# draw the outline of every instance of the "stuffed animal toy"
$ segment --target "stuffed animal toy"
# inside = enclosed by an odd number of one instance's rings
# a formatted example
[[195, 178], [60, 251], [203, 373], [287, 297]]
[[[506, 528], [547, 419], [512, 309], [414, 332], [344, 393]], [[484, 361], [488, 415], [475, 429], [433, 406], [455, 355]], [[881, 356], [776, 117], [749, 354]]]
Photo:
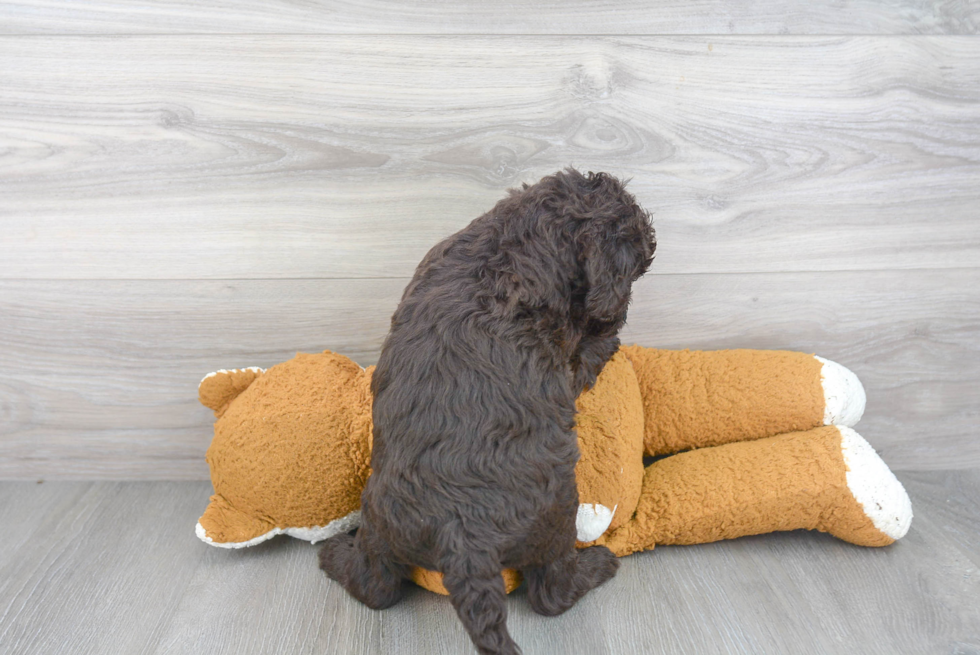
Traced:
[[[906, 491], [869, 444], [851, 428], [863, 414], [866, 393], [855, 375], [843, 366], [816, 356], [786, 351], [675, 351], [625, 346], [607, 363], [593, 388], [579, 396], [576, 423], [581, 456], [576, 468], [580, 505], [577, 520], [579, 547], [603, 544], [620, 556], [666, 544], [694, 544], [783, 530], [818, 529], [860, 546], [884, 546], [906, 535], [913, 514]], [[196, 527], [197, 537], [214, 546], [237, 548], [255, 545], [281, 533], [315, 542], [358, 526], [360, 496], [370, 472], [372, 426], [370, 382], [373, 367], [363, 369], [347, 357], [327, 351], [320, 354], [303, 354], [267, 370], [253, 368], [217, 371], [204, 378], [199, 389], [200, 401], [216, 413], [215, 435], [207, 454], [215, 494]], [[444, 593], [438, 573], [416, 569], [412, 578], [425, 588]], [[509, 592], [521, 582], [517, 571], [504, 573]]]

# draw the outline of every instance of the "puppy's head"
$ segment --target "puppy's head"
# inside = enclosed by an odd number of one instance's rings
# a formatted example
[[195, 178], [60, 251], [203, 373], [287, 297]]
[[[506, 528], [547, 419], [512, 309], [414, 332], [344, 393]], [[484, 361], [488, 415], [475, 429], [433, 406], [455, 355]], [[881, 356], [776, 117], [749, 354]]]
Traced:
[[646, 272], [652, 261], [656, 246], [655, 233], [648, 213], [638, 206], [634, 197], [626, 191], [624, 183], [605, 173], [591, 173], [584, 175], [571, 168], [555, 175], [567, 199], [565, 217], [574, 223], [574, 244], [578, 261], [577, 286], [584, 294], [584, 319], [591, 321], [620, 324], [625, 320], [633, 282]]

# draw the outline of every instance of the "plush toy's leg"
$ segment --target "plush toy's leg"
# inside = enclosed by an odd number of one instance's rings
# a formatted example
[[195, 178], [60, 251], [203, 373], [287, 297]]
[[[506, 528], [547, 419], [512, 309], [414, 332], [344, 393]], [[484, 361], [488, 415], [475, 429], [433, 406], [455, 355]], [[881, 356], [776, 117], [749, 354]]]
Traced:
[[831, 426], [758, 440], [696, 450], [661, 459], [647, 467], [639, 503], [632, 521], [594, 543], [604, 544], [619, 556], [651, 548], [656, 544], [693, 544], [782, 530], [817, 529], [862, 546], [884, 546], [905, 535], [912, 519], [911, 504], [901, 484], [865, 440], [848, 427]]
[[809, 354], [785, 351], [741, 350], [705, 351], [675, 351], [629, 346], [622, 349], [633, 364], [644, 404], [644, 448], [647, 455], [667, 454], [690, 449], [755, 439], [832, 424], [852, 426], [861, 418], [865, 404], [865, 393], [857, 377], [843, 366]]
[[[428, 590], [441, 595], [448, 595], [449, 593], [443, 583], [443, 575], [439, 572], [412, 566], [409, 570], [409, 578], [417, 585]], [[513, 569], [503, 569], [501, 573], [505, 588], [507, 595], [519, 587], [523, 581], [523, 577], [520, 571]]]
[[364, 523], [355, 536], [344, 533], [326, 540], [319, 554], [319, 566], [332, 579], [341, 583], [350, 594], [372, 609], [384, 609], [397, 603], [403, 596], [403, 582], [407, 575], [405, 567], [396, 563], [387, 551], [387, 546], [379, 539], [374, 538], [369, 524]]

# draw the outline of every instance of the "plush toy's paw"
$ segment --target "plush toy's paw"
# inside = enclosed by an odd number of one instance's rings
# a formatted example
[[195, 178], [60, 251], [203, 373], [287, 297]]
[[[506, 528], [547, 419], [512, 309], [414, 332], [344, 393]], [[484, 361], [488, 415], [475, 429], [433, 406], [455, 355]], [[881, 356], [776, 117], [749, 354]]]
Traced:
[[[846, 468], [846, 479], [849, 490], [875, 528], [892, 541], [902, 538], [908, 532], [913, 515], [910, 500], [903, 486], [869, 443], [854, 430], [844, 426], [837, 426], [841, 436], [841, 450]], [[857, 543], [850, 535], [838, 534], [836, 530], [830, 530], [835, 536]]]
[[866, 396], [864, 388], [857, 376], [847, 368], [835, 362], [816, 356], [815, 358], [823, 364], [821, 371], [821, 382], [824, 393], [825, 404], [823, 425], [840, 425], [852, 427], [858, 423], [862, 416], [866, 405]]
[[577, 541], [582, 542], [592, 542], [604, 534], [611, 523], [618, 505], [611, 509], [601, 504], [584, 503], [579, 505], [576, 518]]

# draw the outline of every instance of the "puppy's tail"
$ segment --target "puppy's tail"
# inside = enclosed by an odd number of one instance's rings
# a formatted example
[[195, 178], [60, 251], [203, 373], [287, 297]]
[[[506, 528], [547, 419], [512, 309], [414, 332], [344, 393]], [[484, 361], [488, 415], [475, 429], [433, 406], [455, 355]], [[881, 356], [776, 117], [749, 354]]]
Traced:
[[521, 650], [509, 635], [506, 626], [507, 611], [505, 585], [501, 574], [502, 566], [490, 556], [474, 553], [452, 556], [451, 563], [444, 572], [443, 582], [460, 619], [470, 636], [480, 655], [521, 655]]

